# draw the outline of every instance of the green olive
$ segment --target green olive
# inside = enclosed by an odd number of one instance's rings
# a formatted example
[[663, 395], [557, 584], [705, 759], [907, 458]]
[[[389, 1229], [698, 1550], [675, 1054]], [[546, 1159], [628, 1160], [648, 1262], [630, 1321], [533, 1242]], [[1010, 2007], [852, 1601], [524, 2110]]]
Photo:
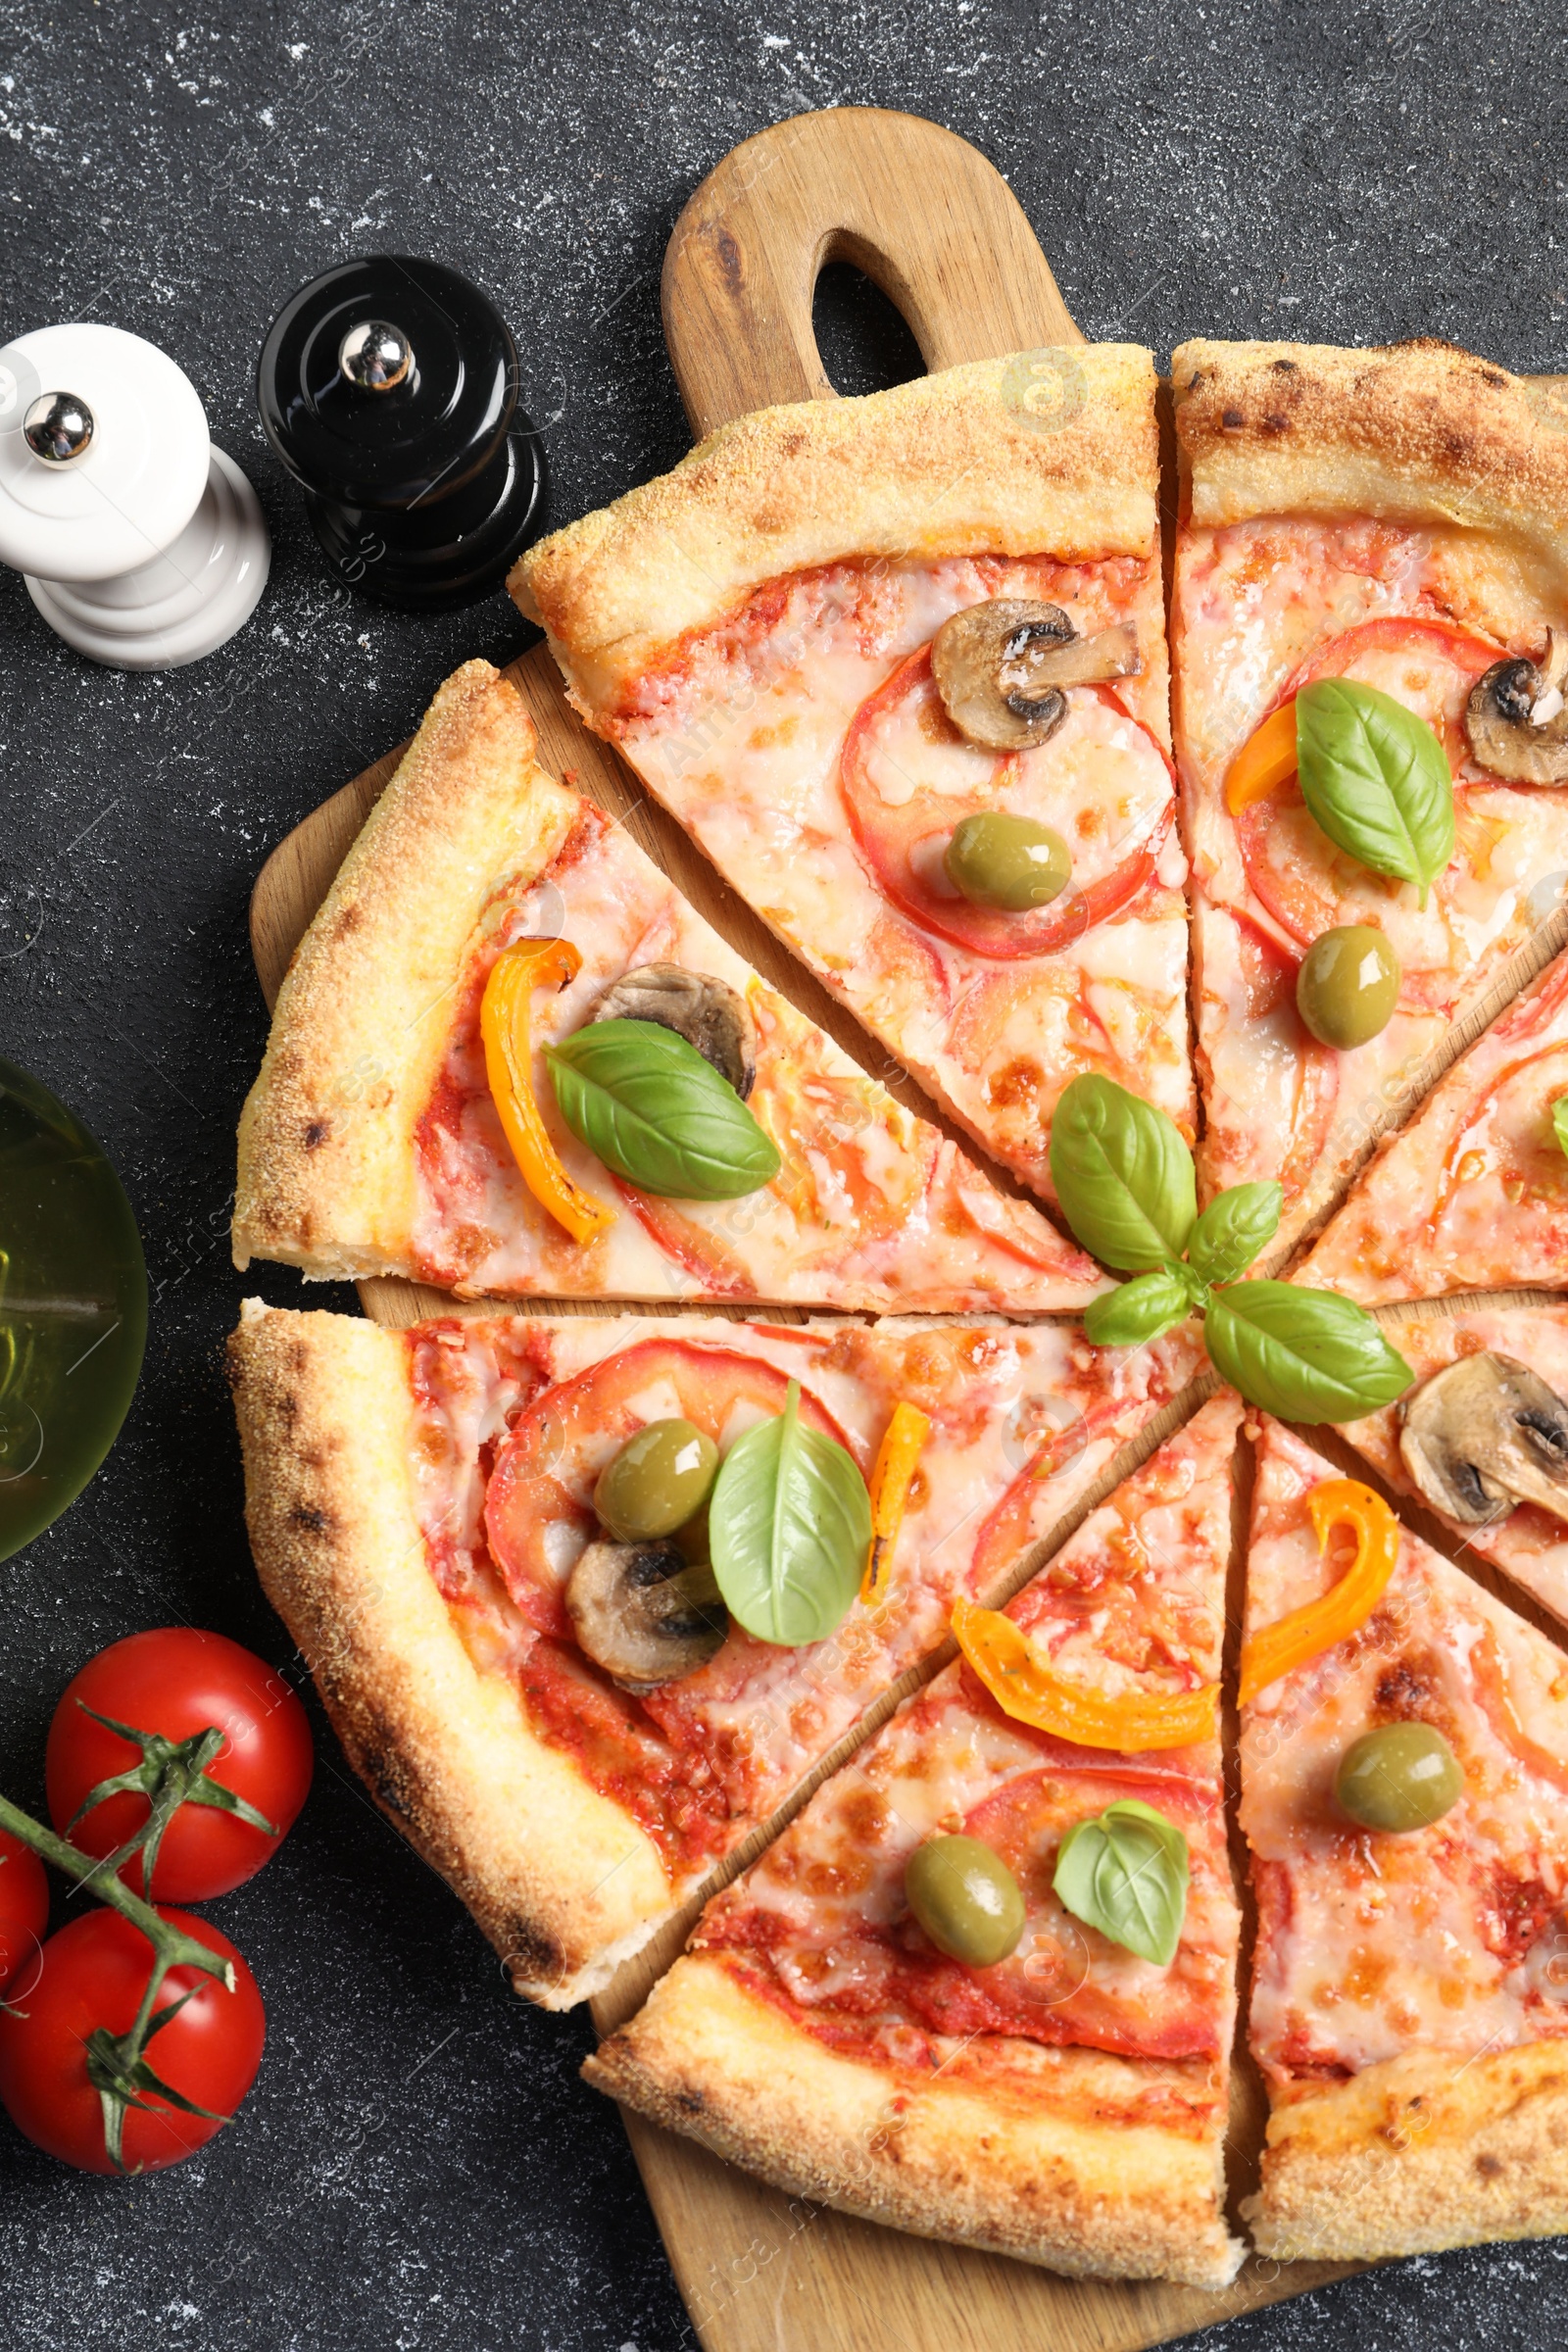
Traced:
[[596, 1484], [593, 1508], [612, 1535], [625, 1544], [671, 1536], [704, 1508], [718, 1466], [718, 1451], [714, 1442], [688, 1420], [672, 1417], [648, 1423], [609, 1463]]
[[931, 1838], [912, 1854], [905, 1872], [905, 1891], [912, 1914], [931, 1940], [949, 1956], [974, 1966], [990, 1966], [1007, 1957], [1017, 1945], [1025, 1923], [1025, 1901], [1015, 1877], [1000, 1856], [984, 1842], [962, 1835]]
[[1302, 1022], [1319, 1042], [1338, 1049], [1356, 1048], [1378, 1035], [1394, 1016], [1402, 976], [1397, 957], [1383, 931], [1368, 925], [1348, 925], [1325, 932], [1311, 945], [1299, 968], [1296, 999]]
[[1016, 912], [1044, 906], [1057, 898], [1070, 880], [1071, 862], [1067, 844], [1057, 833], [1031, 818], [1000, 811], [984, 811], [964, 817], [954, 830], [944, 858], [947, 876], [965, 899], [975, 905]]
[[1335, 1796], [1343, 1811], [1360, 1827], [1398, 1834], [1424, 1828], [1447, 1814], [1465, 1790], [1463, 1769], [1445, 1736], [1423, 1722], [1409, 1721], [1385, 1725], [1360, 1737], [1343, 1755], [1335, 1780]]

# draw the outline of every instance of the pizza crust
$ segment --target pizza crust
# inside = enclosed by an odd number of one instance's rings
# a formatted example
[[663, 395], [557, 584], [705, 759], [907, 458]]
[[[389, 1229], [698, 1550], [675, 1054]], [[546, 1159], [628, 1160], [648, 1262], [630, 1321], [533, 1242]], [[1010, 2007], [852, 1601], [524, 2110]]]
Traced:
[[1138, 2064], [1095, 2052], [1007, 2045], [1039, 2065], [1039, 2097], [1019, 2095], [1017, 2074], [993, 2086], [959, 2056], [949, 2079], [919, 2079], [834, 2051], [799, 2028], [718, 1958], [689, 1954], [657, 1985], [644, 2010], [585, 2062], [585, 2079], [662, 2125], [685, 2132], [784, 2190], [919, 2234], [1014, 2256], [1074, 2276], [1167, 2278], [1216, 2288], [1232, 2280], [1246, 2250], [1224, 2230], [1220, 2134], [1193, 2138], [1127, 2118], [1144, 2079]]
[[761, 582], [847, 559], [1049, 554], [1064, 561], [1150, 556], [1157, 543], [1157, 451], [1152, 356], [1140, 346], [1063, 347], [957, 367], [868, 396], [773, 407], [737, 419], [709, 436], [673, 470], [537, 544], [520, 559], [508, 583], [522, 612], [542, 624], [582, 708], [607, 711], [621, 689], [684, 633], [713, 622]]
[[1175, 350], [1172, 367], [1178, 439], [1190, 487], [1192, 523], [1223, 526], [1266, 514], [1364, 515], [1495, 536], [1521, 557], [1544, 602], [1559, 605], [1568, 585], [1568, 406], [1559, 395], [1449, 344], [1429, 340], [1362, 350], [1311, 345], [1193, 340]]
[[365, 1320], [270, 1308], [247, 1299], [228, 1354], [247, 1475], [247, 1522], [260, 1581], [302, 1651], [344, 1750], [384, 1813], [458, 1894], [501, 1956], [515, 1989], [551, 2008], [564, 2008], [600, 1989], [675, 1905], [658, 1847], [623, 1811], [585, 1783], [568, 1758], [533, 1735], [511, 1681], [475, 1665], [430, 1574], [412, 1486], [416, 1422], [403, 1337]]
[[1313, 2086], [1275, 2110], [1268, 2127], [1260, 2193], [1243, 2207], [1259, 2253], [1279, 2259], [1367, 2260], [1501, 2240], [1556, 2235], [1568, 2230], [1568, 2043], [1547, 2040], [1462, 2061], [1451, 2054], [1416, 2053], [1374, 2065], [1344, 2083]]
[[255, 1254], [296, 1265], [318, 1279], [407, 1272], [414, 1237], [417, 1123], [425, 1109], [451, 1034], [447, 1006], [453, 980], [485, 905], [508, 877], [525, 885], [550, 861], [570, 826], [576, 803], [537, 765], [534, 727], [515, 689], [488, 662], [472, 660], [442, 684], [394, 778], [357, 838], [291, 963], [280, 991], [263, 1066], [241, 1114], [233, 1252], [241, 1271]]

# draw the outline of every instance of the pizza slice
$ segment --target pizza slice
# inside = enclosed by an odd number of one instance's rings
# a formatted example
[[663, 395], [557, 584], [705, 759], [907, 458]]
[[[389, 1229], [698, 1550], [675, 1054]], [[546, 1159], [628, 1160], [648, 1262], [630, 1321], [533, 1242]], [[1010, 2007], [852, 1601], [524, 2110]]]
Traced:
[[1223, 1393], [1116, 1490], [997, 1619], [960, 1611], [955, 1621], [966, 1656], [945, 1669], [821, 1788], [789, 1829], [703, 1916], [688, 1949], [629, 2025], [604, 2041], [583, 2071], [599, 2087], [792, 2192], [917, 2232], [1013, 2255], [1072, 2274], [1227, 2283], [1244, 2251], [1225, 2229], [1223, 2164], [1239, 1920], [1228, 1863], [1217, 1712], [1238, 1402]]
[[1186, 1002], [1187, 927], [1169, 744], [1152, 357], [1136, 346], [1087, 346], [960, 367], [875, 395], [769, 409], [724, 426], [669, 473], [540, 543], [519, 562], [510, 584], [523, 612], [542, 622], [583, 717], [617, 748], [743, 897], [992, 1155], [1047, 1195], [1050, 1114], [1073, 1075], [1098, 1069], [1195, 1130]]
[[1502, 1306], [1484, 1303], [1440, 1316], [1403, 1319], [1386, 1326], [1414, 1374], [1412, 1387], [1399, 1403], [1343, 1427], [1342, 1432], [1396, 1492], [1418, 1498], [1446, 1523], [1462, 1545], [1501, 1568], [1552, 1613], [1568, 1624], [1568, 1305]]
[[[470, 662], [445, 683], [300, 946], [279, 995], [265, 1059], [241, 1119], [234, 1259], [281, 1258], [315, 1277], [401, 1274], [466, 1296], [795, 1302], [857, 1309], [1025, 1312], [1079, 1307], [1103, 1285], [1096, 1267], [1029, 1204], [1002, 1193], [956, 1145], [905, 1107], [751, 969], [603, 809], [551, 779], [537, 763], [534, 728], [514, 686], [484, 662]], [[619, 1040], [612, 1093], [581, 1080], [600, 1124], [566, 1124], [555, 1056]]]
[[384, 1811], [465, 1900], [523, 1992], [555, 2008], [589, 1996], [782, 1800], [886, 1688], [943, 1641], [954, 1604], [1009, 1592], [1033, 1546], [1060, 1522], [1124, 1444], [1195, 1375], [1202, 1354], [1189, 1331], [1139, 1349], [1093, 1349], [1076, 1324], [813, 1323], [788, 1326], [690, 1317], [445, 1319], [399, 1332], [355, 1318], [248, 1303], [230, 1348], [253, 1551], [264, 1587], [300, 1646], [349, 1756]]
[[1367, 352], [1296, 345], [1189, 342], [1172, 361], [1182, 483], [1172, 620], [1173, 710], [1194, 898], [1194, 974], [1206, 1189], [1279, 1176], [1287, 1195], [1282, 1243], [1318, 1219], [1372, 1142], [1424, 1089], [1428, 1061], [1561, 902], [1568, 869], [1568, 735], [1559, 673], [1568, 662], [1562, 554], [1568, 543], [1568, 441], [1544, 390], [1454, 348], [1425, 342]]
[[1565, 952], [1493, 1024], [1436, 1086], [1411, 1123], [1386, 1142], [1304, 1260], [1300, 1278], [1334, 1287], [1367, 1304], [1516, 1286], [1568, 1289], [1568, 1108], [1560, 1132], [1553, 1113], [1559, 1101], [1568, 1103], [1568, 956]]
[[1346, 1481], [1294, 1434], [1265, 1419], [1258, 1438], [1242, 1672], [1242, 1813], [1258, 1911], [1250, 2037], [1272, 2103], [1259, 2193], [1247, 2210], [1259, 2252], [1279, 2259], [1366, 2259], [1564, 2231], [1568, 2211], [1568, 1656], [1413, 1535], [1359, 1482]]

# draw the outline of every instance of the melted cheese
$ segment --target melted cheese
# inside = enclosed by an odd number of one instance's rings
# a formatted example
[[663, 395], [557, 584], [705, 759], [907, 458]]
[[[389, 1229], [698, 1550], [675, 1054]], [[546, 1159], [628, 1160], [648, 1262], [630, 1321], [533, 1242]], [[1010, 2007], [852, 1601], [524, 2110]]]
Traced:
[[[1132, 1759], [1070, 1746], [1007, 1719], [961, 1663], [946, 1669], [815, 1795], [801, 1817], [705, 1916], [695, 1941], [743, 1953], [814, 2032], [872, 2043], [885, 2058], [935, 2063], [942, 2031], [966, 2019], [974, 2031], [1218, 2062], [1229, 2046], [1239, 1922], [1226, 1858], [1219, 1745]], [[1222, 1396], [1114, 1493], [1009, 1606], [1061, 1670], [1109, 1692], [1217, 1676], [1230, 1534], [1230, 1462], [1240, 1408]], [[1133, 1793], [1166, 1811], [1188, 1834], [1193, 1875], [1181, 1943], [1168, 1968], [1146, 1961], [1066, 1914], [1050, 1886], [1056, 1848], [1067, 1827]], [[903, 1873], [927, 1838], [962, 1831], [998, 1841], [1025, 1891], [1027, 1924], [1016, 1953], [994, 1969], [965, 1970], [937, 1953], [908, 1914]], [[1122, 1642], [1147, 1662], [1134, 1674], [1096, 1643], [1080, 1612], [1084, 1593], [1102, 1593], [1118, 1626], [1141, 1625], [1142, 1640]]]
[[[1253, 1857], [1261, 1913], [1250, 2028], [1254, 2055], [1272, 2082], [1351, 2073], [1415, 2048], [1464, 2056], [1568, 2034], [1568, 1671], [1556, 1649], [1406, 1531], [1395, 1576], [1365, 1629], [1262, 1690], [1243, 1718], [1243, 1824]], [[1374, 1724], [1411, 1718], [1436, 1725], [1459, 1755], [1467, 1787], [1457, 1806], [1430, 1829], [1394, 1836], [1363, 1833], [1337, 1811], [1332, 1781], [1344, 1749]], [[1249, 1567], [1248, 1633], [1315, 1598], [1339, 1573], [1339, 1562], [1320, 1558], [1305, 1508], [1308, 1492], [1332, 1468], [1292, 1434], [1268, 1423], [1261, 1444]]]
[[[1035, 1188], [1050, 1192], [1046, 1149], [1050, 1109], [1068, 1079], [1098, 1067], [1193, 1126], [1186, 1022], [1185, 858], [1173, 828], [1162, 842], [1155, 874], [1127, 909], [1058, 953], [998, 963], [936, 934], [891, 899], [855, 844], [840, 787], [840, 756], [855, 713], [955, 610], [988, 597], [1032, 597], [1062, 604], [1082, 632], [1136, 618], [1144, 672], [1117, 685], [1127, 709], [1162, 742], [1166, 739], [1163, 636], [1157, 566], [1119, 562], [1082, 567], [999, 560], [836, 566], [760, 591], [736, 616], [684, 642], [678, 662], [641, 684], [613, 732], [632, 763], [750, 903], [984, 1146]], [[1067, 779], [1045, 805], [1024, 772], [1003, 795], [1063, 830], [1090, 882], [1141, 836], [1153, 809], [1170, 802], [1169, 780], [1151, 753], [1135, 761], [1129, 722], [1082, 715], [1035, 760]], [[966, 749], [898, 739], [872, 760], [890, 808], [919, 785], [937, 794], [971, 789], [986, 760]]]
[[[458, 1012], [432, 1106], [420, 1126], [415, 1250], [417, 1274], [462, 1296], [599, 1296], [653, 1299], [764, 1298], [885, 1311], [1036, 1310], [1079, 1305], [1100, 1284], [1094, 1267], [1030, 1206], [1003, 1196], [956, 1147], [903, 1107], [815, 1027], [761, 983], [619, 828], [585, 803], [577, 825], [552, 866], [524, 891], [502, 891], [474, 940], [456, 998]], [[768, 1188], [737, 1200], [713, 1203], [633, 1200], [556, 1113], [543, 1049], [583, 1025], [605, 989], [631, 967], [665, 960], [721, 980], [749, 1002], [759, 1034], [758, 1075], [749, 1105], [779, 1147], [785, 1164]], [[587, 1249], [574, 1245], [528, 1192], [508, 1150], [487, 1086], [477, 1016], [484, 981], [498, 954], [515, 939], [565, 935], [583, 956], [579, 975], [557, 995], [536, 994], [531, 1008], [534, 1091], [559, 1152], [583, 1190], [619, 1209], [612, 1227]]]
[[[433, 1568], [474, 1654], [534, 1691], [535, 1724], [545, 1738], [567, 1737], [565, 1671], [582, 1692], [594, 1671], [573, 1651], [559, 1672], [540, 1638], [507, 1594], [484, 1543], [483, 1495], [495, 1445], [518, 1411], [592, 1365], [662, 1335], [690, 1347], [751, 1355], [803, 1382], [867, 1466], [900, 1398], [918, 1404], [933, 1420], [900, 1534], [888, 1608], [875, 1615], [857, 1604], [829, 1641], [796, 1650], [760, 1643], [736, 1629], [710, 1666], [639, 1701], [598, 1680], [591, 1690], [597, 1744], [581, 1765], [599, 1787], [621, 1776], [652, 1786], [650, 1759], [690, 1796], [686, 1829], [662, 1811], [649, 1820], [684, 1887], [766, 1815], [889, 1683], [942, 1641], [956, 1597], [985, 1598], [1102, 1469], [1118, 1446], [1194, 1372], [1197, 1347], [1182, 1333], [1138, 1350], [1094, 1350], [1075, 1325], [762, 1325], [626, 1317], [451, 1321], [417, 1328], [410, 1340], [421, 1418], [418, 1506]], [[614, 1442], [568, 1441], [553, 1473], [561, 1489], [560, 1574], [567, 1574], [595, 1479]], [[667, 1415], [675, 1398], [654, 1379], [638, 1400], [650, 1419]], [[1044, 1439], [1062, 1431], [1056, 1474], [1036, 1477]]]
[[[1568, 793], [1489, 783], [1468, 760], [1458, 721], [1468, 682], [1494, 648], [1452, 625], [1453, 554], [1444, 537], [1384, 523], [1272, 517], [1216, 529], [1182, 529], [1171, 625], [1178, 668], [1174, 699], [1185, 827], [1199, 893], [1197, 1018], [1209, 1136], [1200, 1155], [1204, 1192], [1287, 1171], [1286, 1239], [1315, 1206], [1314, 1184], [1364, 1149], [1452, 1022], [1481, 998], [1504, 961], [1555, 908], [1568, 859]], [[1311, 654], [1356, 627], [1402, 616], [1435, 623], [1431, 656], [1372, 644], [1354, 657], [1350, 673], [1382, 688], [1439, 726], [1460, 776], [1455, 858], [1421, 909], [1415, 888], [1374, 875], [1329, 847], [1298, 802], [1232, 816], [1223, 795], [1229, 764]], [[1390, 933], [1407, 975], [1400, 1012], [1374, 1041], [1331, 1059], [1327, 1081], [1310, 1066], [1325, 1059], [1288, 1006], [1260, 1017], [1237, 923], [1272, 949], [1292, 978], [1308, 942], [1333, 925], [1369, 921]], [[1443, 631], [1466, 656], [1443, 658]], [[1543, 613], [1531, 649], [1545, 635]]]

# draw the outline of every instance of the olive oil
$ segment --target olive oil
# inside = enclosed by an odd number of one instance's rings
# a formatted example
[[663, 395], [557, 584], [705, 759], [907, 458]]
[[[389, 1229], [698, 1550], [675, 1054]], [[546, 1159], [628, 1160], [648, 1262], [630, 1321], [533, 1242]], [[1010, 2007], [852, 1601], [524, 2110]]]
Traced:
[[137, 1381], [145, 1342], [147, 1298], [142, 1250], [128, 1200], [106, 1157], [77, 1119], [37, 1081], [0, 1057], [0, 1559], [9, 1557], [54, 1520], [74, 1498], [105, 1457], [122, 1422]]

